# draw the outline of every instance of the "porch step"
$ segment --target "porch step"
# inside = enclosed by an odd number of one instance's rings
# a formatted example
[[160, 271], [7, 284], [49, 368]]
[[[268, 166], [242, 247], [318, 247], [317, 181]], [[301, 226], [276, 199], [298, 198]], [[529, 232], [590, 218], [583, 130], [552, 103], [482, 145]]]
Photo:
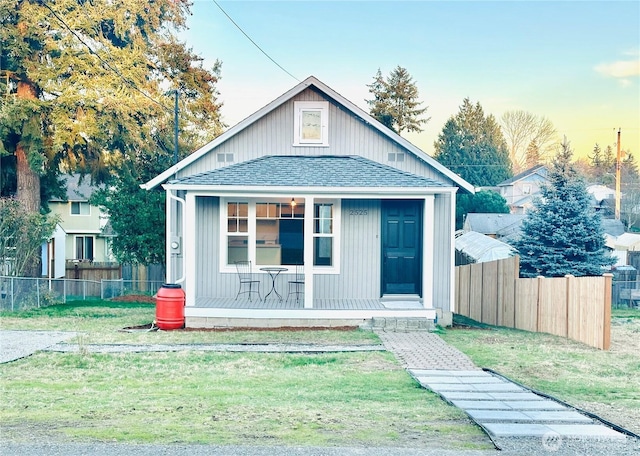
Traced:
[[394, 332], [428, 331], [434, 331], [436, 328], [434, 320], [425, 318], [409, 317], [375, 317], [370, 320], [370, 328], [376, 330], [382, 330]]

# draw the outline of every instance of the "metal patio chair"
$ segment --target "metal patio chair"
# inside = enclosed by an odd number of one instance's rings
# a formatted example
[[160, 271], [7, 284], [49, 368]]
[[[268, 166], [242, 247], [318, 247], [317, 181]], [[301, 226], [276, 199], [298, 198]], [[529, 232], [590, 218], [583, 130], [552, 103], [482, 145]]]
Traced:
[[288, 280], [289, 288], [287, 299], [287, 303], [291, 294], [295, 294], [296, 302], [297, 304], [299, 301], [299, 296], [304, 293], [305, 280], [304, 269], [304, 265], [296, 265], [295, 276], [293, 280]]
[[260, 293], [260, 281], [254, 278], [251, 261], [239, 261], [235, 263], [239, 281], [239, 289], [235, 299], [237, 299], [240, 294], [248, 293], [248, 300], [251, 301], [251, 293], [257, 293], [260, 301], [262, 301]]

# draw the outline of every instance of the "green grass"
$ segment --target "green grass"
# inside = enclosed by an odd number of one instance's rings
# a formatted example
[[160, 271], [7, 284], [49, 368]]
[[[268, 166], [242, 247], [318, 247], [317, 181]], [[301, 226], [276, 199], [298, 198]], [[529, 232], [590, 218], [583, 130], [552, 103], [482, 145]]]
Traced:
[[[371, 352], [319, 354], [278, 354], [194, 352], [100, 354], [39, 352], [27, 358], [0, 365], [1, 391], [4, 405], [0, 409], [0, 434], [4, 440], [95, 441], [142, 443], [183, 443], [265, 445], [387, 446], [434, 447], [491, 449], [489, 439], [461, 412], [418, 385], [388, 352]], [[120, 333], [118, 328], [150, 322], [154, 315], [154, 306], [120, 303], [79, 302], [30, 311], [0, 315], [2, 329], [38, 329], [83, 331], [82, 341], [131, 343], [202, 342], [358, 343], [380, 343], [375, 334], [365, 331], [263, 331], [251, 332], [169, 331], [140, 334]]]
[[550, 394], [574, 405], [599, 414], [618, 424], [626, 425], [636, 432], [640, 432], [640, 373], [640, 354], [636, 348], [640, 334], [640, 310], [613, 310], [612, 325], [612, 346], [610, 351], [603, 351], [563, 338], [546, 334], [526, 332], [512, 329], [482, 326], [471, 329], [450, 329], [442, 331], [440, 335], [445, 341], [467, 354], [478, 366], [492, 369], [531, 388]]

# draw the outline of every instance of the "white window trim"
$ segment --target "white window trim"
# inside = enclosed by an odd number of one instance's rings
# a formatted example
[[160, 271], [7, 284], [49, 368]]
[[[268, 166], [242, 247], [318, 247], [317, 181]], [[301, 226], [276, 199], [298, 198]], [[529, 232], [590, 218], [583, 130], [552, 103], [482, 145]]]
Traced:
[[[294, 133], [293, 146], [304, 147], [329, 147], [328, 138], [329, 112], [329, 103], [325, 101], [296, 101], [294, 104]], [[302, 140], [302, 115], [304, 111], [319, 111], [321, 118], [321, 139], [317, 140]]]
[[[256, 202], [269, 202], [278, 198], [250, 198], [220, 197], [219, 214], [219, 269], [221, 273], [237, 273], [235, 265], [229, 265], [227, 259], [227, 242], [228, 236], [227, 211], [229, 202], [237, 202], [248, 203], [248, 244], [248, 258], [252, 263], [254, 273], [262, 273], [256, 263]], [[333, 228], [333, 266], [311, 266], [314, 274], [340, 274], [341, 234], [341, 199], [330, 199], [320, 198], [314, 200], [314, 204], [330, 203], [334, 205]], [[310, 233], [310, 236], [305, 235], [304, 245], [305, 249], [309, 248], [313, 249], [313, 243], [314, 233]], [[314, 210], [305, 209], [305, 218], [309, 215], [313, 221]], [[291, 265], [283, 265], [283, 267], [296, 268]]]
[[[96, 248], [96, 238], [94, 235], [84, 234], [78, 234], [73, 236], [73, 251], [74, 259], [79, 260], [95, 260]], [[93, 258], [75, 258], [77, 251], [77, 246], [78, 238], [83, 238], [83, 255], [86, 256], [86, 252], [84, 252], [85, 245], [84, 244], [84, 238], [92, 238], [93, 252]]]
[[[72, 201], [70, 202], [69, 203], [69, 212], [70, 216], [75, 217], [84, 217], [91, 216], [92, 209], [90, 204], [88, 202], [76, 201]], [[78, 203], [80, 209], [83, 205], [87, 205], [89, 209], [89, 213], [87, 214], [81, 214], [83, 213], [78, 214], [74, 214], [72, 211], [73, 203]]]

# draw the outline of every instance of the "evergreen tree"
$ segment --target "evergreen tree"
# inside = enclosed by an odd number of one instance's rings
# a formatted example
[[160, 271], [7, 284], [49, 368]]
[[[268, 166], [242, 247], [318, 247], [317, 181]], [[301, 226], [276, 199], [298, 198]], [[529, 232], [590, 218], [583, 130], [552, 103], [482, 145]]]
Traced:
[[417, 100], [419, 96], [417, 87], [412, 77], [405, 68], [397, 66], [386, 79], [382, 75], [379, 68], [372, 83], [367, 85], [369, 91], [373, 96], [373, 100], [366, 100], [370, 107], [370, 114], [379, 121], [393, 130], [400, 134], [404, 131], [422, 131], [421, 125], [427, 123], [429, 119], [419, 118], [427, 111], [428, 107], [418, 108], [423, 103]]
[[0, 153], [15, 155], [17, 163], [17, 197], [31, 213], [40, 210], [40, 179], [46, 172], [57, 173], [61, 170], [99, 173], [107, 152], [118, 159], [140, 150], [152, 150], [165, 146], [158, 143], [166, 132], [173, 133], [173, 103], [163, 93], [169, 88], [181, 90], [180, 113], [184, 131], [197, 130], [204, 133], [198, 140], [199, 145], [220, 133], [222, 127], [215, 85], [219, 76], [219, 62], [211, 69], [202, 68], [201, 59], [174, 38], [174, 31], [184, 27], [189, 4], [188, 0], [160, 0], [152, 2], [95, 0], [62, 0], [54, 2], [23, 1], [0, 3], [0, 31], [2, 68], [8, 77], [10, 95], [0, 98]]
[[509, 213], [510, 211], [506, 199], [496, 192], [491, 190], [482, 190], [473, 194], [473, 204], [471, 212], [480, 213]]
[[540, 147], [535, 139], [529, 143], [525, 152], [525, 164], [524, 169], [530, 169], [542, 162], [542, 156], [541, 158]]
[[462, 229], [466, 215], [469, 213], [510, 213], [506, 199], [496, 192], [491, 190], [481, 190], [472, 195], [463, 193], [457, 193], [456, 198], [456, 229]]
[[498, 184], [512, 176], [512, 169], [506, 142], [499, 126], [492, 115], [485, 115], [480, 103], [473, 105], [469, 99], [465, 98], [458, 114], [450, 118], [445, 124], [434, 145], [435, 151], [434, 158], [475, 186], [489, 186]]
[[610, 144], [605, 149], [602, 160], [601, 165], [605, 173], [615, 174], [616, 161], [616, 157]]
[[140, 184], [148, 181], [172, 165], [172, 153], [152, 155], [148, 153], [141, 153], [133, 159], [121, 164], [109, 185], [93, 193], [91, 203], [99, 206], [109, 215], [112, 228], [119, 235], [112, 238], [112, 251], [116, 259], [122, 263], [148, 264], [165, 263], [165, 191], [159, 187], [148, 191], [140, 188]]
[[577, 276], [602, 275], [603, 267], [612, 265], [616, 260], [606, 254], [604, 234], [600, 217], [591, 207], [591, 200], [583, 180], [578, 174], [571, 162], [573, 152], [565, 139], [554, 160], [548, 176], [550, 184], [542, 188], [542, 198], [536, 201], [534, 208], [523, 222], [522, 237], [514, 244], [520, 253], [521, 276], [534, 277], [540, 275], [548, 277], [560, 277], [570, 274]]
[[211, 139], [223, 129], [215, 84], [219, 77], [219, 61], [210, 69], [203, 68], [201, 59], [175, 38], [175, 32], [184, 27], [189, 10], [189, 0], [136, 1], [84, 0], [32, 1], [0, 1], [0, 61], [7, 86], [0, 96], [0, 154], [3, 166], [14, 166], [15, 189], [0, 185], [3, 194], [14, 194], [26, 212], [39, 213], [48, 197], [60, 192], [57, 176], [62, 172], [91, 173], [98, 181], [109, 176], [109, 165], [126, 162], [139, 154], [148, 154], [152, 161], [154, 154], [173, 149], [173, 100], [164, 94], [168, 88], [180, 90], [180, 115], [183, 140], [191, 141], [190, 149]]

